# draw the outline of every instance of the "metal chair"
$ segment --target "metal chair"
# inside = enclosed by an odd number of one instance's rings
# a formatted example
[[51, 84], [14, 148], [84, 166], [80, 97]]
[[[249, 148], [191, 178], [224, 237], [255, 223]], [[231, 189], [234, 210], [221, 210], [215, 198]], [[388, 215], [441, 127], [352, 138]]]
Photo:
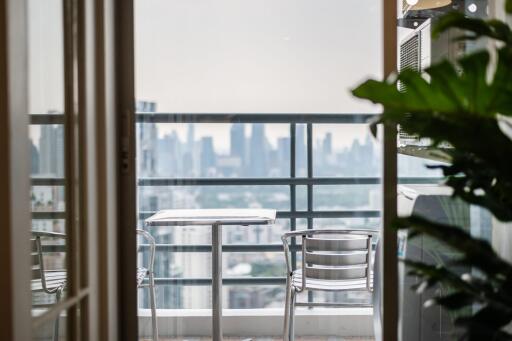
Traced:
[[[306, 290], [341, 291], [373, 291], [372, 254], [372, 236], [378, 234], [378, 231], [370, 230], [340, 230], [321, 230], [315, 229], [311, 230], [294, 231], [286, 233], [281, 238], [283, 243], [287, 270], [284, 328], [284, 340], [294, 341], [295, 306], [358, 307], [371, 307], [371, 304], [329, 303], [309, 302], [296, 302], [297, 294]], [[290, 251], [289, 238], [301, 237], [302, 268], [293, 270], [290, 258]]]
[[[60, 301], [63, 292], [66, 286], [67, 275], [65, 270], [46, 270], [45, 268], [41, 238], [49, 238], [66, 239], [66, 235], [61, 233], [32, 231], [31, 246], [32, 277], [31, 284], [31, 290], [34, 292], [45, 292], [46, 294], [55, 295], [56, 302]], [[58, 341], [59, 323], [59, 317], [57, 317], [54, 323], [53, 340]]]
[[[31, 283], [32, 291], [40, 291], [49, 294], [55, 294], [57, 303], [61, 299], [63, 291], [66, 287], [67, 275], [67, 271], [63, 270], [46, 270], [44, 266], [44, 255], [41, 238], [55, 238], [66, 239], [66, 235], [61, 233], [32, 231], [31, 247], [32, 251], [32, 281]], [[136, 276], [137, 289], [147, 287], [150, 291], [150, 299], [152, 318], [152, 325], [153, 341], [158, 341], [158, 332], [156, 312], [156, 301], [154, 277], [154, 263], [156, 246], [155, 239], [146, 231], [137, 229], [136, 233], [141, 236], [148, 242], [150, 249], [150, 253], [149, 262], [146, 267], [137, 267]], [[58, 341], [59, 325], [59, 318], [57, 318], [54, 325], [53, 340]], [[148, 277], [148, 283], [143, 283], [146, 277]]]
[[[141, 236], [148, 242], [150, 249], [150, 253], [149, 262], [146, 267], [137, 267], [137, 288], [141, 288], [148, 287], [150, 294], [150, 300], [152, 319], [152, 331], [153, 341], [158, 341], [158, 331], [156, 311], [156, 296], [155, 292], [154, 271], [154, 265], [156, 245], [155, 240], [151, 234], [146, 231], [137, 228], [136, 233]], [[143, 283], [147, 275], [148, 279], [148, 283]]]

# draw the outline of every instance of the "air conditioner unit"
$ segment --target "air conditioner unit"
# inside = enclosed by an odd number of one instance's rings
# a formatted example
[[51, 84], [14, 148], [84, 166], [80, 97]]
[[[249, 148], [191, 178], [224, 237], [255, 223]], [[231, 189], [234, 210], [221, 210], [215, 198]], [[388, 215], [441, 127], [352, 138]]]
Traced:
[[[436, 63], [444, 59], [454, 61], [465, 53], [465, 42], [455, 42], [454, 38], [460, 34], [460, 31], [453, 30], [440, 35], [437, 39], [432, 39], [432, 19], [427, 19], [403, 38], [400, 43], [399, 52], [398, 70], [402, 71], [406, 69], [410, 69], [423, 73], [432, 63]], [[430, 141], [426, 139], [420, 139], [416, 136], [408, 134], [399, 128], [398, 145], [399, 148], [416, 147], [424, 148], [430, 145]], [[405, 92], [405, 86], [399, 83], [399, 89]], [[424, 78], [429, 79], [426, 73]]]

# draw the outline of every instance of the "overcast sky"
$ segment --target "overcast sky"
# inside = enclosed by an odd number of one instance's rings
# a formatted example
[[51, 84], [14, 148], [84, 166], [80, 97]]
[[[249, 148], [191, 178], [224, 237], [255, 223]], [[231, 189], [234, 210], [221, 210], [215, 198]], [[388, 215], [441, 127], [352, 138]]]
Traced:
[[[351, 96], [349, 90], [365, 78], [381, 76], [381, 46], [380, 1], [376, 0], [135, 0], [136, 26], [136, 98], [156, 102], [158, 111], [165, 112], [274, 113], [355, 113], [376, 112], [376, 108]], [[319, 127], [317, 135], [320, 139], [321, 131], [332, 130], [337, 136], [338, 145], [348, 145], [355, 137], [362, 138], [367, 133], [364, 126], [338, 127], [336, 131], [327, 127]], [[198, 135], [208, 135], [215, 130], [219, 136], [227, 136], [228, 126], [198, 126]], [[267, 134], [271, 140], [287, 133], [284, 127], [267, 126]], [[215, 140], [218, 148], [225, 149], [228, 141]], [[171, 130], [169, 126], [161, 130], [162, 134]], [[178, 129], [179, 134], [184, 137], [184, 129]]]
[[365, 112], [373, 109], [368, 104], [355, 100], [347, 90], [369, 76], [381, 76], [381, 43], [379, 0], [136, 0], [136, 64], [137, 98], [157, 101], [160, 112], [247, 112], [322, 113]]
[[[376, 112], [377, 108], [353, 98], [348, 91], [361, 81], [369, 77], [382, 77], [380, 0], [135, 0], [136, 82], [136, 99], [156, 102], [158, 111], [165, 112], [302, 113], [355, 113]], [[50, 110], [63, 110], [61, 0], [29, 0], [29, 35], [30, 47], [29, 65], [31, 100], [30, 113], [44, 113]], [[353, 138], [365, 136], [365, 128], [361, 126], [336, 129], [338, 144], [347, 145]], [[228, 126], [210, 127], [198, 127], [198, 137], [216, 131], [223, 136]], [[286, 129], [268, 127], [268, 134], [270, 138], [286, 133]], [[160, 133], [170, 132], [172, 126], [166, 126]], [[224, 149], [226, 143], [219, 140], [220, 147]]]

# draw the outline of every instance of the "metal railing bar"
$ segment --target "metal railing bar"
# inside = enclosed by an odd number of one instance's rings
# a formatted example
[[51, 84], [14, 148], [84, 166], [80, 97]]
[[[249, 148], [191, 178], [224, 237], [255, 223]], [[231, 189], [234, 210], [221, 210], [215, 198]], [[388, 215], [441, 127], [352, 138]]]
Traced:
[[62, 211], [58, 211], [60, 212], [32, 212], [32, 219], [42, 220], [59, 219], [65, 219], [66, 217], [66, 212]]
[[[236, 244], [231, 245], [227, 244], [228, 245], [222, 245], [222, 252], [228, 253], [233, 252], [233, 253], [254, 252], [283, 252], [283, 244], [258, 244], [254, 245]], [[193, 244], [188, 245], [166, 244], [156, 244], [156, 251], [161, 252], [211, 252], [211, 244]], [[139, 244], [139, 251], [142, 251], [151, 247], [147, 244]], [[300, 245], [295, 245], [297, 246], [289, 248], [293, 251], [300, 251]]]
[[375, 177], [347, 178], [324, 177], [314, 178], [299, 177], [297, 178], [292, 177], [290, 178], [139, 178], [138, 183], [139, 186], [222, 186], [229, 185], [233, 186], [248, 185], [334, 185], [354, 185], [358, 184], [362, 185], [375, 184], [379, 184], [380, 179]]
[[[313, 126], [310, 122], [307, 125], [307, 174], [308, 178], [313, 178]], [[307, 188], [307, 209], [308, 213], [311, 213], [313, 210], [313, 202], [314, 198], [313, 191], [313, 185], [308, 183]], [[307, 219], [307, 229], [313, 229], [313, 219], [312, 215], [308, 214]], [[307, 299], [308, 303], [313, 301], [313, 292], [308, 290]]]
[[[291, 122], [290, 127], [290, 180], [295, 180], [296, 176], [296, 124]], [[296, 184], [290, 182], [290, 212], [296, 212]], [[296, 268], [296, 260], [297, 262], [296, 252], [292, 251], [291, 254], [291, 259], [292, 269], [295, 270]], [[290, 230], [295, 232], [296, 228], [296, 218], [290, 218]], [[292, 237], [291, 243], [291, 247], [293, 250], [296, 246], [296, 239]]]
[[[276, 218], [280, 219], [301, 218], [310, 218], [308, 217], [317, 218], [351, 218], [360, 217], [365, 218], [380, 217], [380, 210], [337, 210], [335, 211], [297, 211], [293, 212], [287, 211], [278, 211], [276, 217]], [[139, 212], [139, 219], [146, 219], [157, 212]]]
[[[287, 278], [283, 277], [241, 277], [237, 278], [222, 278], [222, 285], [280, 285], [285, 284]], [[212, 284], [211, 278], [155, 278], [155, 285], [173, 285], [196, 286], [208, 286]], [[147, 282], [147, 279], [144, 281]]]
[[65, 122], [65, 115], [63, 114], [33, 114], [29, 116], [30, 118], [30, 124], [35, 125], [39, 125], [58, 124], [64, 124]]
[[[308, 185], [377, 185], [381, 183], [379, 177], [316, 177], [312, 178], [304, 177], [292, 177], [288, 178], [138, 178], [138, 186], [222, 186], [231, 185], [235, 186], [246, 185]], [[442, 178], [426, 177], [403, 177], [398, 179], [399, 184], [436, 184], [443, 180]], [[52, 178], [34, 177], [30, 180], [33, 186], [65, 186], [65, 178]]]
[[64, 186], [65, 184], [65, 179], [63, 178], [50, 178], [36, 177], [32, 177], [31, 180], [31, 185], [34, 186]]
[[43, 245], [42, 246], [42, 251], [46, 253], [53, 253], [66, 252], [67, 250], [67, 248], [65, 244], [45, 244]]
[[377, 116], [377, 114], [370, 114], [340, 113], [336, 114], [328, 113], [303, 114], [289, 113], [267, 113], [265, 114], [251, 113], [242, 114], [238, 113], [166, 113], [144, 112], [136, 112], [136, 123], [261, 123], [288, 124], [292, 123], [343, 124], [366, 124], [370, 120]]
[[[310, 122], [307, 125], [307, 144], [306, 142], [307, 150], [307, 173], [308, 179], [313, 179], [313, 126]], [[312, 213], [313, 209], [313, 184], [308, 182], [307, 189], [307, 211]], [[308, 229], [313, 229], [313, 217], [310, 215], [308, 215], [307, 220], [307, 225]]]
[[[377, 185], [381, 183], [379, 177], [292, 177], [288, 178], [138, 178], [138, 186], [216, 186], [271, 185], [364, 185]], [[438, 183], [443, 179], [428, 177], [408, 177], [406, 178], [399, 178], [399, 184], [433, 184]]]

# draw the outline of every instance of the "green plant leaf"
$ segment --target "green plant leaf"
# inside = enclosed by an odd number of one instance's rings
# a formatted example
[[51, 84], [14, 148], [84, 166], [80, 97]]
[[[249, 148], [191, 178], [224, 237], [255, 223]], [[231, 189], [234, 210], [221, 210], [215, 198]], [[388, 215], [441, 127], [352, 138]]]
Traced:
[[[436, 35], [453, 28], [464, 31], [456, 40], [475, 40], [481, 38], [489, 38], [500, 42], [492, 57], [487, 51], [477, 51], [458, 59], [453, 63], [446, 61], [438, 62], [421, 73], [408, 69], [383, 81], [368, 80], [353, 90], [353, 95], [383, 106], [383, 114], [369, 124], [375, 136], [378, 124], [399, 125], [402, 131], [431, 142], [426, 148], [435, 151], [437, 147], [448, 163], [429, 167], [442, 169], [445, 179], [445, 184], [453, 189], [453, 196], [466, 202], [486, 208], [497, 218], [503, 221], [512, 221], [512, 33], [508, 24], [498, 20], [485, 20], [465, 17], [462, 13], [449, 13], [441, 18], [433, 30]], [[422, 234], [432, 247], [438, 250], [444, 248], [451, 249], [450, 253], [455, 255], [448, 261], [439, 257], [435, 259], [436, 264], [428, 264], [405, 259], [409, 275], [416, 276], [418, 280], [412, 288], [420, 293], [428, 289], [434, 296], [428, 303], [439, 305], [457, 315], [455, 323], [466, 331], [459, 340], [472, 341], [491, 340], [512, 341], [512, 335], [502, 329], [512, 321], [512, 265], [498, 256], [487, 241], [476, 239], [459, 227], [431, 221], [422, 217], [414, 216], [397, 220], [395, 227], [408, 230], [409, 239]], [[506, 11], [512, 14], [512, 0], [505, 0]]]
[[474, 296], [464, 292], [455, 292], [455, 293], [440, 297], [433, 298], [433, 301], [437, 304], [442, 306], [450, 310], [457, 310], [473, 304], [476, 301]]
[[500, 258], [495, 252], [487, 241], [473, 238], [472, 236], [460, 228], [445, 224], [434, 222], [419, 216], [412, 216], [408, 218], [401, 218], [396, 220], [395, 226], [400, 229], [411, 229], [424, 234], [431, 236], [464, 255], [466, 261], [470, 261], [474, 266], [492, 278], [501, 279], [505, 278], [509, 281], [512, 280], [512, 265]]
[[[397, 78], [383, 81], [369, 80], [353, 90], [355, 96], [383, 105], [384, 111], [378, 120], [371, 122], [372, 133], [376, 131], [376, 126], [380, 123], [398, 125], [407, 133], [432, 140], [432, 147], [448, 145], [454, 148], [444, 151], [452, 161], [451, 165], [441, 166], [447, 178], [447, 184], [453, 187], [455, 195], [471, 203], [488, 208], [499, 220], [512, 221], [512, 163], [503, 155], [512, 155], [512, 141], [502, 130], [497, 119], [499, 115], [512, 117], [512, 49], [506, 47], [499, 49], [495, 71], [489, 81], [489, 53], [484, 50], [459, 59], [459, 70], [452, 64], [446, 61], [434, 65], [426, 70], [430, 77], [430, 83], [420, 74], [411, 70], [404, 70]], [[405, 86], [405, 93], [398, 90], [398, 82]], [[478, 136], [486, 136], [486, 143], [482, 143]]]
[[512, 32], [509, 26], [501, 21], [497, 20], [486, 20], [475, 18], [470, 18], [459, 12], [454, 11], [442, 16], [434, 27], [432, 33], [434, 38], [438, 37], [441, 33], [445, 32], [450, 29], [455, 28], [463, 30], [470, 33], [457, 38], [458, 39], [462, 38], [472, 40], [483, 37], [487, 37], [507, 43], [512, 42]]

